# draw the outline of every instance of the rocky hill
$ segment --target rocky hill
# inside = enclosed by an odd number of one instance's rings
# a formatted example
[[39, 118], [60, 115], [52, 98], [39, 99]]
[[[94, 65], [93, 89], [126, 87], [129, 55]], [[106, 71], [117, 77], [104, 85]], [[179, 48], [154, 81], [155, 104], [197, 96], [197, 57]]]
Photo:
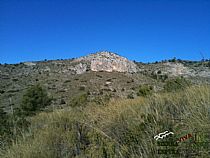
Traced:
[[181, 76], [191, 80], [195, 83], [205, 82], [210, 83], [210, 76], [209, 61], [201, 62], [185, 61], [181, 60], [171, 61], [165, 61], [148, 64], [131, 61], [114, 53], [108, 52], [99, 52], [97, 53], [75, 59], [42, 61], [34, 62], [25, 62], [17, 64], [8, 64], [0, 65], [0, 106], [8, 110], [12, 107], [16, 107], [19, 106], [20, 100], [25, 90], [29, 87], [38, 83], [44, 86], [53, 98], [53, 107], [61, 107], [70, 105], [75, 97], [82, 95], [86, 95], [87, 99], [91, 101], [99, 101], [103, 98], [107, 98], [116, 97], [125, 98], [129, 96], [136, 97], [136, 93], [140, 85], [144, 84], [148, 84], [152, 86], [155, 92], [162, 90], [166, 81], [178, 76]]
[[88, 69], [86, 68], [89, 66], [91, 71], [96, 71], [96, 72], [100, 71], [113, 72], [113, 71], [118, 72], [123, 72], [134, 73], [138, 71], [138, 67], [137, 66], [134, 62], [130, 61], [127, 59], [116, 54], [109, 52], [101, 52], [93, 54], [83, 57], [79, 58], [73, 61], [76, 62], [81, 63], [85, 62], [87, 64], [80, 64], [80, 68], [84, 67], [83, 71], [78, 71], [81, 73]]

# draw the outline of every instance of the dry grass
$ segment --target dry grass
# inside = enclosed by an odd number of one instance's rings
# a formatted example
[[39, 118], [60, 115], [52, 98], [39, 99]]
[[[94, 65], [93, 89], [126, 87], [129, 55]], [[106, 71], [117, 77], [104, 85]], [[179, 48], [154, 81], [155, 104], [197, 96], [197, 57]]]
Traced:
[[[106, 106], [93, 105], [81, 108], [75, 108], [55, 111], [51, 113], [41, 113], [31, 119], [32, 124], [28, 132], [23, 134], [23, 136], [18, 143], [12, 145], [2, 156], [6, 158], [37, 158], [78, 157], [134, 157], [150, 158], [157, 157], [164, 157], [164, 155], [157, 155], [157, 144], [153, 137], [157, 134], [166, 130], [173, 131], [177, 137], [182, 136], [188, 133], [193, 133], [195, 128], [199, 129], [203, 131], [210, 129], [210, 86], [193, 86], [183, 91], [179, 91], [174, 93], [170, 93], [154, 94], [153, 96], [146, 98], [140, 97], [136, 99], [118, 100], [113, 100]], [[202, 149], [201, 155], [196, 157], [203, 157], [208, 158], [208, 149]], [[189, 152], [176, 157], [189, 157]], [[182, 143], [181, 146], [187, 146], [190, 141], [186, 141], [186, 143]], [[181, 119], [181, 121], [177, 121], [177, 119]]]

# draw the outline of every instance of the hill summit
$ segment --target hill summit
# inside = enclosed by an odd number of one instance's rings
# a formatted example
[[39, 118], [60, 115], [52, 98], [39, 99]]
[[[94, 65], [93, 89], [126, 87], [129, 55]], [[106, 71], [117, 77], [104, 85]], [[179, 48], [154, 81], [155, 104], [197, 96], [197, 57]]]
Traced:
[[[87, 56], [81, 57], [74, 60], [74, 62], [79, 62], [80, 64], [79, 68], [81, 69], [82, 67], [85, 68], [89, 67], [91, 71], [96, 71], [96, 72], [100, 71], [113, 72], [113, 71], [118, 72], [124, 72], [133, 73], [137, 72], [137, 65], [133, 62], [124, 57], [117, 55], [117, 54], [105, 51], [104, 51], [96, 53], [92, 54], [91, 54]], [[83, 70], [82, 72], [84, 72]]]

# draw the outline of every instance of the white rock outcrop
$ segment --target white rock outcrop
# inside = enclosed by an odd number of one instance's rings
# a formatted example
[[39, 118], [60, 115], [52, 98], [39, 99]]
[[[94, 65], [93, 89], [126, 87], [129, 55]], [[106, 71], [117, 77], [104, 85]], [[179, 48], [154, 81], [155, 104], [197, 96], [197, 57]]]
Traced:
[[93, 54], [87, 56], [76, 59], [75, 58], [75, 62], [88, 62], [90, 65], [90, 70], [95, 71], [99, 71], [114, 72], [112, 71], [121, 72], [125, 72], [134, 73], [138, 71], [138, 69], [135, 63], [123, 57], [113, 53], [107, 52], [101, 52]]

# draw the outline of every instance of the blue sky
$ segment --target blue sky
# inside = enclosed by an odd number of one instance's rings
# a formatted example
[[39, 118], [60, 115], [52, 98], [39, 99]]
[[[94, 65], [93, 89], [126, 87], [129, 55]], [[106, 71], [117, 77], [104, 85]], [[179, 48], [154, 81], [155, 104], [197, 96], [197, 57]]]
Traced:
[[0, 0], [0, 63], [17, 63], [23, 61], [29, 61], [49, 59], [63, 59], [77, 57], [104, 50], [115, 52], [130, 59], [145, 62], [149, 62], [176, 57], [177, 58], [192, 60], [201, 60], [200, 51], [208, 60], [210, 57], [210, 0]]

